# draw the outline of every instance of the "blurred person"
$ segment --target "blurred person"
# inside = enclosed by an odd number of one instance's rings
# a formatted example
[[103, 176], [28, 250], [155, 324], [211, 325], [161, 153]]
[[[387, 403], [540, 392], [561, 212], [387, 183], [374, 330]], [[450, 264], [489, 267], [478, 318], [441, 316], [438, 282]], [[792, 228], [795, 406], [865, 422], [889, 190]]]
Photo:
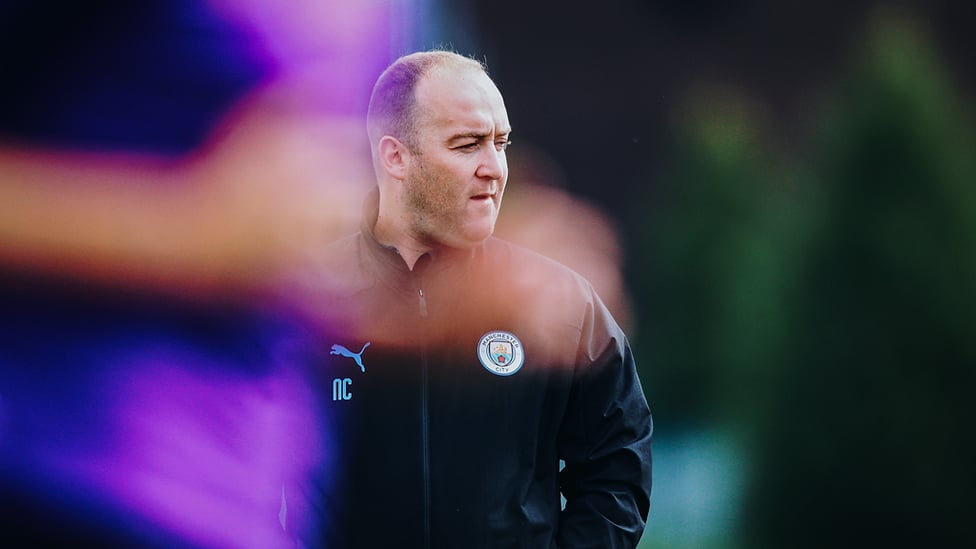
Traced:
[[[72, 547], [292, 547], [295, 532], [316, 529], [307, 519], [317, 505], [297, 490], [310, 476], [328, 483], [331, 440], [316, 414], [316, 397], [302, 370], [303, 327], [260, 297], [265, 288], [276, 285], [290, 258], [299, 257], [345, 230], [347, 202], [359, 202], [360, 155], [346, 128], [353, 115], [342, 94], [312, 95], [302, 78], [292, 79], [262, 55], [259, 41], [203, 2], [75, 2], [7, 2], [0, 23], [0, 49], [14, 53], [0, 97], [0, 337], [0, 538], [5, 546]], [[366, 66], [373, 52], [334, 51]]]
[[358, 137], [368, 92], [375, 76], [388, 62], [389, 35], [398, 33], [388, 15], [393, 8], [377, 0], [358, 3], [355, 10], [339, 5], [306, 2], [284, 12], [267, 0], [149, 1], [136, 4], [106, 0], [81, 7], [65, 0], [21, 1], [5, 2], [0, 19], [0, 50], [24, 52], [12, 58], [0, 97], [0, 267], [182, 294], [236, 298], [274, 280], [290, 260], [348, 231], [351, 211], [372, 177], [365, 140]]
[[327, 276], [314, 282], [298, 305], [321, 327], [317, 375], [333, 440], [341, 441], [335, 459], [336, 483], [312, 487], [322, 505], [319, 544], [329, 547], [636, 547], [650, 507], [652, 422], [628, 340], [588, 281], [561, 264], [492, 236], [508, 177], [506, 156], [511, 130], [502, 96], [481, 63], [452, 52], [430, 51], [403, 56], [384, 71], [375, 84], [366, 121], [378, 184], [367, 197], [360, 231], [329, 246], [314, 270]]

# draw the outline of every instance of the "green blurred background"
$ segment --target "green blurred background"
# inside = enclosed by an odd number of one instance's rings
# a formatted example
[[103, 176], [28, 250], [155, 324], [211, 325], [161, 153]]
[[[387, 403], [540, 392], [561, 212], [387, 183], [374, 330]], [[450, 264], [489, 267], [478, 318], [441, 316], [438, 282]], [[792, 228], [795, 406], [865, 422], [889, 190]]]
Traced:
[[524, 142], [544, 148], [563, 172], [562, 186], [607, 211], [624, 242], [624, 276], [632, 305], [630, 331], [656, 424], [655, 489], [643, 548], [918, 547], [976, 547], [967, 500], [973, 491], [976, 344], [976, 143], [974, 139], [971, 11], [961, 3], [893, 4], [863, 2], [777, 5], [760, 2], [613, 2], [540, 6], [501, 1], [441, 11], [443, 41], [460, 48], [483, 49], [516, 128], [511, 158], [513, 190], [519, 183], [519, 151]]

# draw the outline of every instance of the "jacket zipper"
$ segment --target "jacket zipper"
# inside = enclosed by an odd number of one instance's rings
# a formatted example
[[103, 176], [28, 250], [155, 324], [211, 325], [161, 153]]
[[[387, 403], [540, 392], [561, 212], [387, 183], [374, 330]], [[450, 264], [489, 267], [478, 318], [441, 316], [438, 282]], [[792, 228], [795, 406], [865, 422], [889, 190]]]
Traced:
[[423, 282], [421, 278], [418, 285], [419, 312], [423, 326], [421, 354], [421, 416], [422, 438], [423, 494], [424, 547], [429, 548], [431, 543], [430, 516], [431, 505], [430, 500], [430, 472], [429, 427], [428, 383], [428, 336], [426, 322], [428, 314], [426, 297], [423, 290]]

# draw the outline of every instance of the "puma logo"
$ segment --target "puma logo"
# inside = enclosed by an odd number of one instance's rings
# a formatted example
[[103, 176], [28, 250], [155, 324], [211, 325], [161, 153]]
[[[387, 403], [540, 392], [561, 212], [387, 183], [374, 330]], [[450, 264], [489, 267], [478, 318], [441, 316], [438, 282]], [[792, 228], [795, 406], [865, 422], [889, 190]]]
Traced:
[[371, 342], [366, 342], [359, 353], [355, 353], [343, 346], [338, 344], [334, 344], [332, 345], [330, 354], [335, 355], [339, 355], [351, 358], [357, 363], [363, 372], [365, 372], [365, 367], [362, 361], [362, 354], [366, 348], [370, 346]]

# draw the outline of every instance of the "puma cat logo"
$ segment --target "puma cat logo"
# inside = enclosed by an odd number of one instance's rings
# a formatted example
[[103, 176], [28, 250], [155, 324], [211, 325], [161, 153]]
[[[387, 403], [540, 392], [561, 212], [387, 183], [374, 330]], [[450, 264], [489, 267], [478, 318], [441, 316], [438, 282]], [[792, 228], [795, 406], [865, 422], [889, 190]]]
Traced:
[[332, 344], [330, 354], [335, 355], [339, 355], [351, 358], [357, 363], [363, 372], [365, 372], [365, 367], [362, 361], [362, 354], [366, 348], [370, 346], [371, 342], [366, 342], [359, 353], [355, 353], [343, 346], [338, 344]]

